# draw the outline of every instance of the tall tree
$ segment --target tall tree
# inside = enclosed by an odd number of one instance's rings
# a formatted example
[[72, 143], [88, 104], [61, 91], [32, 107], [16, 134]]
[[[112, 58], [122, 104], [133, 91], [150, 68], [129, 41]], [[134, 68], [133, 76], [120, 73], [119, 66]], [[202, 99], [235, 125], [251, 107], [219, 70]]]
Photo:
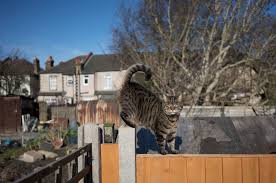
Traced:
[[275, 21], [275, 17], [271, 17], [268, 13], [269, 8], [276, 4], [274, 1], [264, 0], [238, 0], [234, 1], [218, 0], [207, 1], [193, 0], [140, 0], [136, 7], [128, 8], [125, 7], [121, 9], [120, 23], [113, 29], [113, 49], [120, 57], [122, 61], [129, 60], [137, 61], [150, 65], [154, 71], [153, 84], [153, 88], [156, 92], [169, 93], [182, 93], [186, 94], [186, 99], [193, 104], [201, 104], [206, 105], [223, 103], [229, 101], [234, 94], [241, 92], [248, 97], [247, 103], [253, 98], [265, 92], [268, 84], [268, 77], [275, 67], [275, 50], [271, 49], [276, 42]]

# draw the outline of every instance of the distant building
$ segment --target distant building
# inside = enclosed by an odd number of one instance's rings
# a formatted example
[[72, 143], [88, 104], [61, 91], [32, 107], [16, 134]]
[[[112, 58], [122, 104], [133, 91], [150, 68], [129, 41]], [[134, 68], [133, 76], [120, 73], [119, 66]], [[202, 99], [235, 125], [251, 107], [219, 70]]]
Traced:
[[0, 59], [0, 95], [2, 96], [13, 95], [26, 96], [36, 98], [38, 94], [39, 90], [39, 84], [40, 80], [39, 77], [39, 73], [41, 69], [39, 59], [35, 58], [32, 63], [25, 59], [21, 59], [16, 57], [14, 58], [7, 57], [7, 58], [1, 61]]
[[58, 104], [56, 103], [62, 104], [67, 103], [72, 104], [76, 103], [80, 101], [85, 101], [96, 100], [100, 98], [114, 98], [116, 92], [120, 88], [122, 80], [126, 67], [122, 65], [115, 55], [111, 54], [105, 55], [94, 55], [90, 52], [88, 55], [84, 55], [76, 57], [65, 62], [61, 62], [56, 66], [54, 66], [54, 61], [52, 57], [49, 57], [46, 62], [46, 70], [40, 73], [40, 90], [38, 99], [41, 103], [43, 101], [49, 104], [53, 103]]

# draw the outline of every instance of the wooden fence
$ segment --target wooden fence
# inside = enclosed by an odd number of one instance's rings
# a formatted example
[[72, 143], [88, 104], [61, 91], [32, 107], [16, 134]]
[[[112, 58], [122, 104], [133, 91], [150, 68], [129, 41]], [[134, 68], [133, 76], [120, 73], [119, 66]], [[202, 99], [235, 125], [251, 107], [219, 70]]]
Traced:
[[[73, 161], [75, 162], [73, 168], [72, 176], [74, 176], [69, 180], [67, 180], [67, 183], [73, 183], [77, 182], [83, 178], [85, 183], [92, 183], [92, 144], [88, 144], [69, 155], [68, 155], [57, 161], [55, 161], [43, 167], [37, 171], [22, 178], [16, 181], [16, 183], [30, 183], [37, 182], [41, 183], [43, 179], [44, 178], [52, 173], [56, 172], [58, 169], [58, 173], [57, 173], [55, 182], [59, 183], [64, 182], [63, 172], [62, 170], [64, 166]], [[85, 165], [83, 169], [78, 172], [78, 157], [83, 156], [81, 155], [85, 155]]]
[[[276, 155], [194, 155], [185, 154], [173, 155], [168, 155], [164, 156], [160, 155], [149, 154], [141, 155], [136, 155], [136, 182], [139, 183], [212, 183], [276, 183]], [[119, 182], [119, 169], [124, 167], [119, 167], [118, 151], [119, 148], [117, 144], [101, 144], [101, 153], [102, 183]]]
[[165, 156], [155, 155], [138, 155], [136, 158], [136, 178], [137, 183], [168, 183], [166, 182], [175, 183], [276, 183], [276, 156], [271, 155], [169, 155]]
[[101, 177], [102, 183], [119, 183], [119, 159], [118, 148], [118, 144], [101, 144], [101, 165], [102, 179]]

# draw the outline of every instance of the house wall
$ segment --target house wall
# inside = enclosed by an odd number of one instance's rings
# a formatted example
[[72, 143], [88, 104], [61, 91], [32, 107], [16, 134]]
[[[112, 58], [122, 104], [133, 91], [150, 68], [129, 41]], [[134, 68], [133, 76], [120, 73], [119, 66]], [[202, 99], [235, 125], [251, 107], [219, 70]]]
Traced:
[[[40, 92], [59, 92], [63, 91], [63, 79], [62, 74], [57, 73], [55, 74], [40, 74]], [[56, 75], [57, 77], [57, 90], [54, 91], [50, 90], [50, 86], [49, 79], [50, 75]]]
[[[95, 88], [95, 81], [94, 74], [90, 74], [86, 75], [80, 75], [80, 94], [81, 100], [92, 100], [93, 96], [94, 96]], [[85, 76], [88, 76], [88, 85], [86, 85], [84, 84], [84, 80]]]
[[[65, 92], [65, 97], [74, 97], [75, 83], [76, 83], [75, 80], [75, 76], [71, 75], [63, 75], [63, 82], [64, 80], [63, 84], [63, 88]], [[71, 77], [73, 78], [73, 84], [69, 85], [67, 81], [68, 78], [72, 78]]]
[[114, 90], [118, 90], [120, 88], [122, 81], [124, 77], [125, 71], [112, 71], [110, 72], [99, 72], [95, 73], [95, 90], [100, 91], [105, 91], [106, 89], [104, 88], [105, 84], [105, 75], [109, 73], [111, 74], [112, 82], [112, 87], [111, 91]]

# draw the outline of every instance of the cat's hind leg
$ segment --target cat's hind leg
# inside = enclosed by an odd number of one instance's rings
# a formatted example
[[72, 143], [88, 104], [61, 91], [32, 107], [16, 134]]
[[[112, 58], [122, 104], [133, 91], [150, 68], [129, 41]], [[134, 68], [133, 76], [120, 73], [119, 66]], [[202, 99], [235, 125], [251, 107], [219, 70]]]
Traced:
[[136, 124], [135, 123], [128, 114], [123, 111], [121, 113], [120, 111], [120, 116], [127, 126], [134, 128], [136, 127]]

